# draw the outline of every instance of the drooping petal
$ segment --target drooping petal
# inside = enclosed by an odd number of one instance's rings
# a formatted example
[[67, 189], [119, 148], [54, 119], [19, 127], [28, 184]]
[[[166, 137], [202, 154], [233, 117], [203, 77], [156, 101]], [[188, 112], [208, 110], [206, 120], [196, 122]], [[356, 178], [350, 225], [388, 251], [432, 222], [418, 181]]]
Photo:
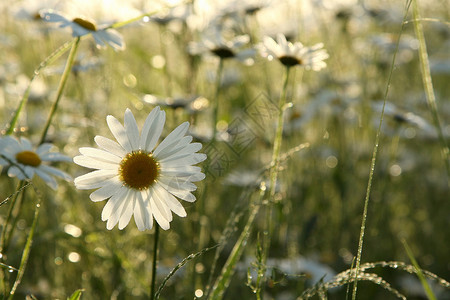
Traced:
[[108, 201], [104, 207], [102, 211], [101, 217], [102, 221], [105, 221], [109, 219], [113, 213], [120, 205], [125, 199], [128, 189], [124, 187], [121, 187], [117, 192], [117, 193], [112, 196]]
[[135, 191], [129, 190], [128, 197], [128, 198], [123, 207], [121, 213], [118, 226], [119, 230], [121, 230], [126, 227], [130, 221], [133, 214], [137, 199], [137, 195], [140, 191]]
[[42, 170], [38, 168], [36, 168], [35, 171], [36, 175], [43, 179], [47, 184], [49, 186], [54, 190], [56, 190], [58, 186], [58, 185], [55, 179], [47, 174], [47, 173]]
[[95, 202], [102, 201], [109, 198], [115, 194], [116, 194], [118, 190], [122, 187], [122, 184], [118, 178], [119, 177], [114, 177], [105, 183], [102, 187], [95, 191], [90, 194], [90, 199]]
[[179, 216], [184, 218], [187, 214], [184, 208], [180, 202], [165, 189], [157, 183], [154, 187], [158, 189], [158, 193], [160, 194], [161, 198], [163, 198], [169, 209]]

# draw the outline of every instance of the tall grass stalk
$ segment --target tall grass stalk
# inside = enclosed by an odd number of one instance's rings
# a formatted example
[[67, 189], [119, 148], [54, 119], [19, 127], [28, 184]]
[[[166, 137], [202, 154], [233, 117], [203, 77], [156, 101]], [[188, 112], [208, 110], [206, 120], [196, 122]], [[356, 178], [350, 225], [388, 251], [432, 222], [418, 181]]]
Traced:
[[380, 138], [387, 98], [389, 91], [390, 86], [395, 65], [396, 57], [399, 49], [400, 39], [403, 32], [411, 1], [407, 1], [406, 5], [402, 23], [399, 35], [397, 39], [396, 46], [393, 56], [389, 72], [388, 78], [384, 95], [383, 100], [383, 104], [379, 122], [376, 134], [375, 143], [372, 154], [372, 158], [370, 167], [369, 176], [366, 192], [363, 211], [362, 218], [357, 254], [354, 277], [353, 289], [352, 294], [352, 299], [355, 300], [357, 293], [357, 286], [362, 254], [365, 230], [369, 203], [373, 178], [378, 151]]
[[264, 230], [263, 237], [262, 251], [261, 262], [258, 266], [258, 272], [256, 286], [256, 296], [258, 300], [262, 298], [261, 292], [263, 289], [262, 287], [265, 281], [266, 263], [270, 246], [271, 237], [273, 229], [272, 213], [276, 188], [280, 159], [284, 118], [284, 113], [286, 102], [287, 87], [288, 85], [290, 72], [290, 68], [288, 65], [285, 70], [283, 85], [279, 102], [276, 132], [274, 139], [273, 151], [269, 176], [270, 179], [269, 196], [266, 206], [266, 214], [265, 218], [266, 229]]
[[35, 206], [35, 210], [32, 225], [29, 232], [24, 249], [22, 253], [22, 256], [18, 272], [13, 286], [11, 290], [9, 295], [8, 300], [12, 300], [16, 291], [16, 290], [20, 283], [24, 274], [28, 260], [31, 249], [32, 244], [35, 231], [36, 231], [38, 218], [41, 205], [41, 198], [39, 192], [35, 190], [37, 197], [37, 203]]
[[441, 154], [444, 160], [447, 173], [447, 180], [450, 180], [450, 155], [446, 140], [443, 133], [442, 127], [437, 108], [436, 99], [433, 87], [433, 84], [431, 76], [428, 55], [425, 38], [424, 36], [422, 23], [420, 16], [417, 0], [413, 0], [413, 8], [414, 28], [416, 36], [419, 42], [419, 59], [422, 78], [423, 83], [428, 106], [432, 116], [434, 125], [438, 133], [439, 140], [441, 144]]
[[[255, 218], [257, 215], [261, 206], [261, 202], [257, 202], [252, 204], [251, 212], [244, 228], [241, 233], [228, 258], [224, 266], [223, 267], [220, 275], [217, 279], [213, 287], [212, 291], [210, 295], [207, 299], [217, 300], [222, 298], [224, 293], [226, 289], [229, 285], [235, 268], [236, 263], [238, 262], [242, 254], [251, 232]], [[262, 184], [260, 192], [260, 198], [262, 198], [265, 191], [265, 186]]]
[[62, 97], [65, 86], [75, 60], [78, 47], [80, 41], [80, 37], [77, 37], [72, 47], [70, 52], [58, 87], [56, 99], [52, 106], [51, 110], [40, 139], [40, 144], [44, 143], [50, 126], [52, 122], [54, 116], [57, 110], [60, 100]]
[[18, 121], [18, 119], [27, 102], [31, 89], [31, 85], [36, 78], [40, 73], [42, 69], [43, 69], [52, 63], [67, 51], [68, 51], [75, 41], [73, 40], [65, 43], [48, 56], [45, 60], [41, 62], [39, 66], [34, 70], [33, 75], [23, 95], [18, 107], [15, 111], [10, 122], [9, 123], [6, 131], [6, 135], [11, 135], [14, 131], [14, 129]]

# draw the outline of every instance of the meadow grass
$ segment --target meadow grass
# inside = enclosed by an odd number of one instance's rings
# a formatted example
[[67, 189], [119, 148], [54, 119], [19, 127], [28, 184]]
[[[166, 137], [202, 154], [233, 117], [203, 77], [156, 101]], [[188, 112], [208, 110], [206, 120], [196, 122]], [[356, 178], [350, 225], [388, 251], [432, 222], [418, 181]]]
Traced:
[[[127, 49], [97, 48], [91, 35], [71, 38], [69, 33], [39, 19], [19, 19], [15, 13], [29, 2], [17, 1], [11, 6], [0, 3], [0, 97], [2, 136], [26, 137], [36, 145], [48, 141], [69, 158], [79, 155], [79, 147], [94, 146], [95, 135], [111, 137], [105, 119], [110, 114], [122, 121], [125, 109], [130, 107], [140, 127], [153, 107], [159, 104], [167, 116], [163, 137], [184, 121], [189, 121], [194, 140], [202, 143], [208, 159], [200, 164], [207, 178], [197, 183], [196, 202], [182, 202], [188, 217], [174, 217], [169, 230], [138, 230], [133, 220], [123, 229], [107, 230], [100, 217], [104, 204], [91, 202], [88, 191], [76, 189], [73, 182], [58, 179], [58, 188], [52, 191], [39, 176], [23, 181], [7, 176], [8, 166], [4, 166], [0, 177], [1, 275], [0, 293], [3, 299], [198, 299], [446, 299], [450, 296], [449, 231], [449, 115], [449, 13], [443, 0], [400, 3], [393, 1], [366, 1], [352, 4], [279, 1], [252, 13], [249, 5], [218, 6], [197, 1], [187, 15], [205, 15], [215, 22], [193, 28], [202, 18], [147, 19], [165, 9], [147, 7], [128, 18], [118, 18], [109, 25], [122, 35]], [[200, 41], [214, 23], [227, 39], [244, 33], [250, 35], [248, 49], [261, 44], [265, 35], [283, 34], [308, 46], [322, 42], [329, 55], [326, 67], [316, 72], [300, 66], [285, 66], [275, 58], [271, 62], [255, 52], [251, 62], [223, 56], [188, 54], [188, 43]], [[52, 165], [75, 177], [87, 172], [72, 162], [58, 162]], [[92, 9], [91, 19], [102, 18], [101, 9]], [[0, 160], [7, 160], [2, 152], [6, 145], [0, 142]], [[130, 7], [122, 3], [116, 11]], [[81, 12], [89, 14], [89, 9], [81, 7]]]

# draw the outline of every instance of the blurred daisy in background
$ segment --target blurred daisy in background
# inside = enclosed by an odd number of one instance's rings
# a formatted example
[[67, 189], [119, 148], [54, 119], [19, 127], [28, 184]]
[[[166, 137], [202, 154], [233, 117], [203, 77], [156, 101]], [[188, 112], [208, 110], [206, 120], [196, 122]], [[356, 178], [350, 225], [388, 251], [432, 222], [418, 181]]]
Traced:
[[298, 42], [293, 43], [288, 41], [283, 34], [277, 34], [276, 41], [272, 37], [265, 36], [262, 43], [258, 47], [262, 56], [267, 57], [270, 61], [274, 58], [278, 59], [282, 64], [288, 67], [296, 66], [300, 66], [317, 71], [318, 71], [326, 67], [324, 60], [328, 58], [329, 56], [325, 49], [323, 49], [323, 44], [319, 43], [311, 47], [305, 47], [302, 43]]
[[60, 23], [59, 27], [70, 27], [72, 30], [72, 37], [80, 37], [91, 33], [98, 47], [103, 47], [107, 44], [111, 46], [115, 50], [125, 50], [125, 44], [122, 36], [115, 30], [110, 28], [106, 25], [97, 26], [93, 21], [83, 18], [78, 17], [71, 19], [56, 11], [52, 10], [44, 10], [40, 12], [42, 19], [48, 22]]
[[9, 136], [5, 136], [0, 141], [0, 165], [9, 167], [7, 172], [10, 177], [16, 177], [21, 180], [32, 179], [35, 174], [40, 177], [52, 188], [56, 190], [57, 186], [58, 186], [56, 180], [51, 176], [56, 176], [68, 181], [72, 178], [64, 172], [45, 163], [47, 162], [71, 161], [70, 158], [57, 152], [50, 152], [53, 145], [49, 143], [40, 144], [35, 151], [30, 141], [23, 137], [19, 139]]
[[233, 58], [245, 63], [253, 63], [253, 58], [256, 52], [254, 48], [244, 48], [250, 41], [249, 35], [244, 35], [236, 36], [230, 39], [225, 39], [220, 29], [214, 29], [212, 33], [204, 35], [202, 41], [198, 42], [191, 42], [188, 46], [188, 52], [192, 55], [212, 55], [224, 59], [228, 59]]
[[140, 133], [135, 119], [130, 109], [125, 110], [124, 126], [114, 117], [110, 115], [106, 118], [108, 125], [117, 142], [101, 136], [96, 136], [95, 141], [101, 149], [88, 147], [80, 148], [81, 155], [74, 157], [74, 162], [79, 165], [97, 170], [75, 178], [75, 186], [79, 189], [99, 189], [90, 194], [90, 199], [95, 202], [109, 199], [102, 212], [102, 220], [107, 222], [107, 229], [112, 229], [117, 223], [120, 230], [126, 227], [133, 214], [138, 229], [142, 231], [153, 227], [153, 217], [163, 230], [169, 230], [173, 212], [181, 217], [186, 217], [186, 211], [175, 197], [193, 203], [196, 199], [192, 193], [197, 187], [192, 183], [202, 180], [205, 176], [201, 171], [200, 167], [193, 165], [206, 160], [206, 154], [196, 153], [203, 146], [199, 143], [192, 143], [192, 136], [185, 136], [189, 126], [189, 122], [184, 122], [175, 129], [157, 146], [165, 121], [165, 112], [156, 107], [149, 114]]

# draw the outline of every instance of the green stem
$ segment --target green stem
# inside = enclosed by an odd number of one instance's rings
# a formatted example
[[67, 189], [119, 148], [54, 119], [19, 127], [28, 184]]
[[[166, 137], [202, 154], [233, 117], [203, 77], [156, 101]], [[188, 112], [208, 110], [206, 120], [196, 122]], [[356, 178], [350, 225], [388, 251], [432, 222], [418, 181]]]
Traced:
[[21, 281], [22, 277], [23, 277], [28, 260], [31, 249], [33, 239], [36, 228], [40, 209], [41, 203], [40, 197], [38, 195], [38, 203], [36, 204], [33, 222], [30, 230], [22, 256], [18, 273], [16, 277], [16, 279], [12, 288], [9, 295], [8, 300], [12, 300], [16, 290]]
[[76, 54], [80, 40], [80, 37], [77, 37], [72, 47], [67, 60], [65, 68], [63, 73], [58, 87], [56, 99], [52, 107], [41, 137], [40, 144], [44, 143], [50, 126], [59, 104], [59, 102], [62, 97], [63, 91], [75, 60]]
[[[214, 285], [212, 291], [210, 295], [207, 299], [216, 300], [222, 299], [223, 295], [231, 280], [236, 264], [239, 260], [245, 248], [248, 239], [250, 235], [252, 226], [256, 216], [257, 215], [261, 205], [261, 203], [255, 203], [252, 209], [246, 224], [239, 238], [233, 248], [225, 264], [222, 269], [221, 273]], [[264, 190], [262, 188], [260, 194], [262, 195], [264, 194]]]
[[422, 77], [426, 97], [428, 105], [432, 115], [433, 121], [435, 127], [438, 132], [439, 139], [441, 144], [441, 153], [445, 164], [448, 180], [450, 175], [450, 153], [443, 132], [441, 123], [437, 109], [436, 100], [434, 92], [429, 63], [427, 49], [418, 7], [417, 0], [413, 0], [414, 29], [419, 43], [419, 58]]
[[216, 75], [216, 89], [214, 99], [212, 99], [213, 109], [213, 124], [212, 122], [213, 127], [213, 131], [212, 142], [216, 141], [217, 127], [218, 118], [219, 100], [219, 96], [221, 84], [221, 80], [223, 69], [223, 60], [224, 59], [220, 58], [218, 67]]
[[[6, 258], [6, 254], [8, 246], [9, 237], [11, 233], [10, 225], [14, 209], [18, 198], [22, 190], [26, 183], [25, 181], [21, 181], [17, 187], [17, 191], [12, 198], [10, 204], [9, 210], [8, 210], [5, 222], [2, 228], [2, 232], [0, 240], [0, 252], [2, 255], [0, 261], [4, 261]], [[6, 295], [6, 292], [9, 287], [7, 285], [7, 275], [6, 270], [2, 268], [0, 282], [3, 295]]]
[[279, 102], [279, 111], [276, 130], [276, 134], [274, 140], [273, 153], [270, 168], [270, 172], [269, 176], [270, 178], [269, 197], [266, 209], [266, 229], [264, 233], [263, 247], [262, 251], [261, 262], [259, 265], [256, 287], [256, 296], [258, 300], [263, 298], [261, 294], [263, 284], [265, 281], [266, 263], [271, 240], [271, 236], [273, 228], [272, 215], [273, 206], [276, 189], [276, 185], [279, 167], [280, 150], [281, 150], [284, 117], [285, 103], [286, 105], [287, 86], [289, 81], [290, 67], [286, 67], [283, 86]]
[[8, 125], [6, 132], [6, 135], [11, 135], [13, 132], [16, 125], [18, 121], [19, 116], [25, 106], [29, 96], [31, 89], [31, 84], [40, 73], [40, 71], [53, 62], [68, 50], [71, 45], [76, 41], [72, 40], [73, 41], [67, 42], [60, 47], [51, 54], [43, 61], [42, 61], [38, 67], [34, 70], [33, 75], [23, 96], [11, 120]]
[[159, 241], [159, 225], [155, 224], [154, 240], [153, 253], [152, 273], [151, 280], [150, 299], [153, 300], [155, 299], [156, 292], [155, 287], [156, 282], [157, 266], [158, 243]]
[[396, 47], [395, 51], [393, 56], [383, 100], [383, 105], [380, 118], [379, 124], [377, 130], [375, 144], [373, 150], [366, 193], [365, 198], [359, 239], [357, 254], [354, 277], [354, 281], [352, 295], [352, 300], [356, 300], [357, 290], [357, 285], [359, 272], [361, 261], [363, 246], [365, 231], [368, 209], [373, 178], [375, 166], [376, 163], [382, 124], [384, 116], [385, 108], [393, 73], [395, 66], [396, 56], [398, 52], [400, 39], [404, 29], [405, 22], [411, 2], [410, 1], [406, 3], [405, 12], [399, 36], [397, 40]]

